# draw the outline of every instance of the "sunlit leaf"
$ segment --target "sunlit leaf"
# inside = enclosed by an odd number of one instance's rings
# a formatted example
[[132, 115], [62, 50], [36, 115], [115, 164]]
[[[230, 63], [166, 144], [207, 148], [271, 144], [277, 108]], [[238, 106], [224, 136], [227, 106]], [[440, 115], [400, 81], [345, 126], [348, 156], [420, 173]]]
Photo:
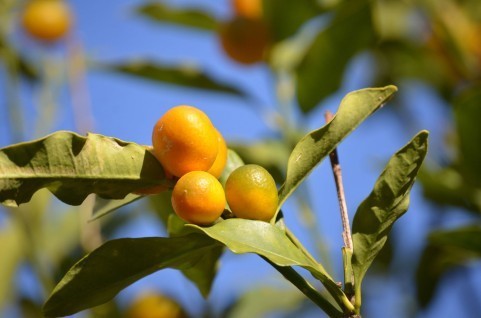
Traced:
[[29, 201], [34, 193], [41, 188], [47, 188], [58, 198], [65, 203], [78, 206], [89, 194], [94, 193], [101, 197], [113, 199], [122, 199], [129, 193], [139, 189], [159, 185], [168, 185], [163, 170], [160, 164], [150, 152], [143, 146], [96, 134], [89, 134], [85, 137], [71, 132], [59, 131], [48, 136], [34, 141], [17, 144], [0, 149], [0, 202], [6, 205], [15, 206]]
[[384, 245], [388, 235], [395, 221], [401, 217], [408, 209], [410, 192], [427, 151], [428, 132], [422, 131], [415, 136], [410, 142], [393, 155], [376, 182], [372, 192], [361, 204], [357, 210], [353, 222], [353, 247], [354, 251], [352, 262], [356, 294], [360, 294], [362, 281], [369, 267]]
[[427, 246], [424, 250], [419, 263], [416, 274], [417, 292], [418, 301], [422, 307], [426, 307], [431, 301], [435, 295], [438, 286], [442, 278], [452, 269], [473, 260], [479, 260], [481, 257], [481, 227], [474, 225], [469, 226], [451, 230], [441, 230], [432, 232], [429, 236]]
[[198, 89], [207, 90], [215, 92], [233, 94], [239, 96], [245, 96], [244, 92], [234, 85], [230, 85], [224, 81], [215, 78], [204, 71], [194, 64], [166, 65], [157, 62], [146, 60], [130, 61], [114, 64], [107, 64], [99, 65], [100, 68], [109, 71], [128, 75], [156, 82], [178, 85]]
[[108, 301], [124, 288], [146, 276], [164, 268], [186, 269], [190, 268], [201, 260], [205, 253], [220, 245], [204, 235], [192, 234], [184, 237], [166, 238], [146, 238], [120, 239], [109, 241], [83, 258], [72, 267], [55, 288], [44, 306], [44, 314], [49, 317], [70, 315], [82, 310], [99, 305]]
[[360, 0], [355, 2], [349, 1], [344, 2], [334, 12], [334, 18], [326, 28], [322, 30], [314, 41], [310, 49], [301, 63], [297, 71], [297, 77], [298, 81], [297, 90], [297, 99], [302, 111], [307, 112], [312, 109], [322, 100], [339, 89], [343, 78], [346, 67], [351, 58], [356, 54], [374, 42], [374, 34], [371, 15], [371, 1], [367, 0]]
[[153, 21], [166, 23], [170, 23], [212, 31], [215, 31], [218, 27], [219, 22], [207, 13], [206, 12], [194, 9], [176, 9], [159, 2], [144, 4], [137, 8], [137, 12]]
[[286, 235], [283, 231], [276, 226], [266, 222], [251, 220], [234, 218], [225, 220], [210, 227], [201, 227], [193, 225], [187, 225], [197, 229], [223, 244], [233, 252], [238, 254], [249, 253], [254, 253], [266, 258], [273, 263], [281, 267], [290, 266], [299, 266], [307, 270], [325, 286], [336, 299], [339, 304], [346, 298], [343, 292], [321, 265], [313, 261], [302, 252]]
[[290, 155], [287, 168], [287, 176], [285, 181], [279, 192], [279, 208], [289, 196], [318, 164], [336, 148], [338, 144], [358, 126], [363, 121], [371, 114], [382, 106], [398, 89], [394, 86], [389, 86], [382, 88], [364, 89], [349, 93], [341, 102], [337, 113], [331, 122], [327, 124], [323, 127], [310, 133], [300, 140]]

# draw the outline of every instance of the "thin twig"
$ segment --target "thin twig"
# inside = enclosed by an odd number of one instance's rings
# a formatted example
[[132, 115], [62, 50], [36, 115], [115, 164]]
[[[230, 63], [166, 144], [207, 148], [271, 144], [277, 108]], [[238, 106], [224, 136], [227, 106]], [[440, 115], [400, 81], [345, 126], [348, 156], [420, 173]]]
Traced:
[[[353, 246], [350, 226], [347, 208], [342, 179], [341, 169], [337, 152], [337, 149], [335, 149], [329, 154], [330, 158], [331, 164], [336, 186], [340, 207], [341, 219], [343, 228], [343, 232], [342, 234], [345, 247], [353, 252]], [[334, 116], [328, 110], [325, 114], [325, 118], [326, 122], [330, 122]]]

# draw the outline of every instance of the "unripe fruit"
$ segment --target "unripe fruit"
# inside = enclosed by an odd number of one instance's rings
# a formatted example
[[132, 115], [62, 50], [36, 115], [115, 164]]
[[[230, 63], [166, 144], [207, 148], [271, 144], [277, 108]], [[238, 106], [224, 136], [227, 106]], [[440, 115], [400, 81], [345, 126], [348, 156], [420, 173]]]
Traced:
[[53, 42], [60, 39], [66, 35], [70, 28], [72, 19], [69, 7], [62, 0], [31, 0], [26, 5], [22, 17], [22, 23], [23, 27], [28, 34], [39, 41], [49, 42]]
[[270, 221], [276, 212], [278, 203], [278, 195], [276, 185], [274, 180], [267, 170], [262, 167], [257, 165], [250, 164], [239, 167], [230, 174], [226, 182], [225, 189], [227, 202], [231, 210], [236, 217], [255, 220]]
[[179, 179], [174, 188], [172, 194], [172, 205], [175, 212], [178, 216], [187, 222], [199, 225], [210, 225], [220, 217], [225, 208], [226, 202], [224, 189], [218, 180], [208, 172], [200, 171], [193, 171], [186, 174]]
[[227, 160], [227, 146], [225, 141], [222, 135], [217, 130], [218, 138], [218, 142], [219, 147], [217, 156], [213, 164], [209, 170], [207, 171], [215, 177], [218, 178], [220, 177], [225, 167]]
[[152, 135], [153, 152], [164, 168], [173, 175], [179, 177], [191, 171], [206, 171], [211, 168], [217, 156], [219, 146], [218, 133], [208, 117], [205, 113], [194, 107], [185, 105], [181, 105], [172, 108], [165, 113], [158, 121], [154, 127]]

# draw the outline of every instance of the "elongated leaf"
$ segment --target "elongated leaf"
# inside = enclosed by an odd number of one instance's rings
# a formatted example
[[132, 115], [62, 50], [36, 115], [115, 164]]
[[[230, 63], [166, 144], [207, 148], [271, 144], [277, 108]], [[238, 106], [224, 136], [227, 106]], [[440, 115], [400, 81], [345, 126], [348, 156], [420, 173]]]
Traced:
[[55, 288], [44, 306], [44, 315], [49, 316], [64, 316], [73, 314], [84, 309], [99, 305], [113, 298], [119, 291], [138, 280], [163, 268], [188, 269], [200, 261], [205, 253], [219, 246], [216, 242], [203, 235], [192, 234], [184, 237], [168, 238], [150, 238], [120, 239], [109, 241], [83, 258], [71, 268]]
[[423, 252], [416, 272], [417, 294], [418, 301], [422, 307], [426, 307], [435, 295], [438, 286], [442, 278], [451, 270], [473, 260], [477, 260], [481, 259], [481, 227], [473, 225], [469, 226], [451, 230], [441, 230], [432, 232], [429, 236], [428, 240], [428, 244]]
[[219, 176], [219, 180], [224, 187], [227, 180], [227, 179], [232, 172], [233, 171], [244, 164], [243, 160], [240, 157], [234, 150], [230, 149], [228, 149], [227, 156], [227, 161], [223, 171], [220, 177]]
[[427, 152], [428, 131], [421, 131], [411, 141], [392, 156], [386, 167], [376, 182], [373, 190], [358, 208], [353, 221], [353, 243], [354, 253], [352, 259], [352, 264], [355, 281], [356, 294], [359, 295], [362, 280], [372, 262], [382, 248], [395, 221], [407, 211], [409, 204], [409, 196], [411, 188]]
[[327, 28], [321, 31], [313, 43], [310, 49], [301, 63], [297, 71], [298, 82], [297, 99], [301, 109], [305, 112], [312, 110], [319, 102], [340, 88], [344, 73], [349, 61], [353, 58], [355, 54], [366, 48], [374, 42], [374, 35], [373, 24], [371, 16], [371, 1], [367, 0], [360, 0], [356, 1], [344, 1], [335, 11], [333, 20]]
[[107, 64], [99, 65], [100, 68], [105, 70], [124, 74], [137, 77], [148, 80], [158, 82], [177, 85], [216, 92], [232, 94], [245, 97], [245, 93], [238, 88], [216, 79], [212, 77], [201, 69], [194, 65], [179, 65], [175, 66], [162, 64], [154, 61], [142, 60], [144, 61], [127, 61], [122, 63], [112, 64]]
[[283, 0], [264, 0], [263, 3], [264, 14], [263, 18], [268, 22], [271, 30], [273, 40], [276, 42], [286, 39], [296, 33], [301, 26], [318, 15], [323, 11], [317, 0], [305, 0], [301, 1]]
[[266, 222], [235, 218], [225, 220], [210, 227], [201, 227], [193, 225], [187, 225], [193, 227], [225, 245], [233, 252], [238, 254], [249, 253], [254, 253], [266, 258], [275, 264], [281, 266], [299, 266], [307, 270], [316, 278], [321, 281], [338, 303], [342, 304], [346, 297], [343, 292], [321, 265], [313, 261], [308, 257], [287, 237], [283, 231], [276, 226]]
[[137, 12], [153, 21], [160, 22], [177, 24], [189, 27], [197, 28], [209, 31], [215, 31], [218, 27], [219, 22], [214, 18], [205, 12], [199, 10], [187, 9], [175, 9], [158, 2], [153, 3], [148, 3], [137, 8]]
[[59, 131], [44, 138], [29, 142], [21, 143], [0, 149], [0, 202], [6, 205], [15, 206], [29, 201], [34, 193], [41, 188], [47, 188], [58, 198], [67, 204], [78, 205], [91, 193], [95, 193], [101, 197], [113, 199], [122, 199], [129, 193], [139, 189], [159, 185], [168, 185], [160, 164], [150, 152], [143, 146], [96, 134], [89, 134], [85, 137], [71, 132]]
[[0, 265], [0, 312], [7, 306], [13, 295], [12, 285], [14, 287], [14, 280], [16, 272], [20, 264], [26, 256], [26, 249], [27, 243], [23, 233], [21, 225], [14, 221], [6, 226], [3, 226], [0, 230]]
[[289, 158], [286, 179], [279, 191], [279, 208], [289, 196], [318, 164], [336, 148], [338, 144], [372, 113], [383, 105], [398, 89], [394, 86], [389, 86], [382, 88], [364, 89], [349, 93], [341, 102], [337, 113], [331, 121], [323, 127], [310, 133], [301, 139], [295, 147]]
[[481, 116], [481, 84], [465, 91], [455, 101], [455, 115], [461, 158], [460, 168], [463, 175], [464, 179], [474, 186], [481, 187], [481, 149], [480, 145], [481, 135], [481, 127], [478, 120]]

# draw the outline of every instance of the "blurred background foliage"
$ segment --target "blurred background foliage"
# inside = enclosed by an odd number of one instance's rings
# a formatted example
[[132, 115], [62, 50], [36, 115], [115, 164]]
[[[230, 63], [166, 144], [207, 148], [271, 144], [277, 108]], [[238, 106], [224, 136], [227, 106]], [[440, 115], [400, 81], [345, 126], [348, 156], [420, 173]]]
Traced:
[[[458, 316], [472, 317], [479, 312], [479, 259], [481, 255], [481, 69], [481, 6], [478, 0], [302, 0], [254, 0], [244, 9], [233, 1], [156, 1], [110, 4], [110, 10], [103, 12], [107, 29], [109, 15], [121, 8], [130, 11], [125, 21], [142, 19], [161, 32], [194, 31], [187, 36], [202, 38], [207, 32], [217, 39], [220, 52], [234, 65], [222, 76], [211, 66], [218, 62], [207, 57], [208, 63], [195, 63], [197, 51], [188, 52], [191, 61], [139, 57], [134, 54], [128, 59], [95, 59], [94, 48], [84, 48], [75, 23], [76, 9], [97, 10], [95, 2], [70, 1], [74, 23], [71, 32], [58, 42], [45, 44], [30, 38], [21, 28], [20, 20], [26, 1], [0, 0], [0, 122], [1, 146], [43, 136], [55, 129], [58, 115], [68, 113], [72, 129], [83, 133], [94, 129], [94, 120], [116, 120], [94, 118], [89, 99], [89, 74], [99, 72], [119, 77], [144, 79], [141, 85], [169, 85], [178, 100], [193, 92], [209, 92], [207, 99], [227, 95], [242, 99], [247, 107], [255, 110], [275, 132], [248, 142], [231, 138], [228, 146], [237, 151], [246, 163], [258, 163], [269, 169], [278, 182], [283, 179], [287, 158], [296, 141], [305, 133], [307, 120], [325, 107], [331, 99], [353, 87], [396, 85], [401, 89], [388, 109], [409, 134], [420, 129], [431, 114], [423, 108], [422, 102], [412, 103], [425, 91], [431, 98], [421, 100], [442, 107], [443, 120], [436, 123], [437, 139], [432, 141], [431, 153], [419, 180], [428, 211], [428, 226], [421, 254], [410, 255], [409, 248], [403, 247], [402, 232], [388, 244], [370, 275], [402, 284], [407, 280], [414, 286], [412, 295], [396, 295], [409, 298], [397, 316], [428, 316], [437, 296], [450, 287], [447, 281], [462, 284], [464, 302]], [[56, 282], [75, 261], [105, 240], [119, 235], [119, 229], [147, 213], [166, 227], [171, 212], [168, 194], [150, 197], [99, 221], [88, 222], [96, 199], [91, 197], [80, 207], [68, 208], [51, 198], [48, 193], [38, 192], [33, 201], [17, 209], [0, 208], [0, 316], [40, 317], [42, 304]], [[167, 295], [146, 297], [130, 306], [113, 302], [79, 315], [97, 317], [137, 316], [131, 312], [136, 308], [168, 311], [165, 317], [203, 316], [236, 317], [311, 317], [320, 315], [298, 292], [266, 281], [224, 303], [204, 303], [184, 311]], [[317, 207], [313, 206], [312, 192], [305, 186], [299, 190], [294, 205], [306, 236], [314, 245], [327, 267], [340, 263], [331, 260], [316, 220]], [[250, 76], [247, 70], [260, 67], [271, 77], [268, 88], [274, 97], [273, 108], [265, 108], [259, 100], [259, 92], [239, 83], [235, 78]], [[366, 290], [364, 298], [375, 297], [363, 314], [368, 317], [384, 317], [387, 309], [382, 306], [382, 293]], [[363, 62], [362, 74], [356, 74], [356, 84], [351, 84], [352, 64]], [[451, 221], [453, 214], [466, 222], [459, 225]], [[375, 284], [366, 284], [366, 289], [382, 288]], [[67, 96], [70, 101], [65, 105], [59, 102]], [[223, 109], [223, 116], [229, 117], [229, 109]], [[121, 91], [109, 93], [121, 97]]]

